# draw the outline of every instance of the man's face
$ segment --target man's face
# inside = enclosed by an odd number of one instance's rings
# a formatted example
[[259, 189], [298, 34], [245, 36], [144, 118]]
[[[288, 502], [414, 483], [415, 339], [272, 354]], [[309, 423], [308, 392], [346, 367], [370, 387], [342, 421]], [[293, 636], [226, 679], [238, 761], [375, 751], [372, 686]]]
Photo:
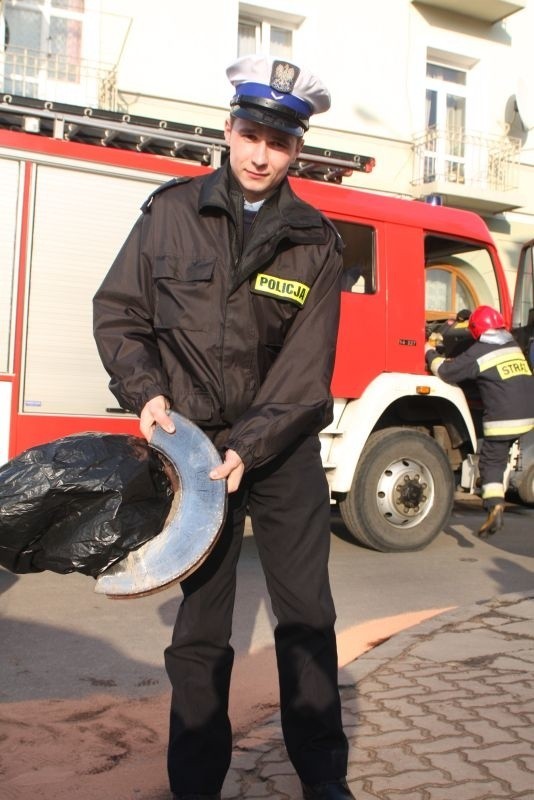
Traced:
[[230, 148], [230, 164], [233, 174], [240, 185], [246, 200], [253, 202], [263, 199], [270, 195], [286, 176], [289, 166], [298, 155], [302, 147], [303, 140], [296, 137], [246, 119], [230, 117], [225, 124], [225, 138]]

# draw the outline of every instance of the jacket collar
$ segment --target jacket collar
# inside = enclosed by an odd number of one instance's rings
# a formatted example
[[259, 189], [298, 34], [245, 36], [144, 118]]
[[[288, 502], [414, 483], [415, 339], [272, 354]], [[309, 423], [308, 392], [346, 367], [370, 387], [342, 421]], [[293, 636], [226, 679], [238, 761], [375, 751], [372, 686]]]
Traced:
[[[296, 196], [289, 185], [289, 181], [285, 178], [273, 195], [267, 200], [265, 205], [271, 209], [271, 215], [279, 217], [280, 227], [287, 226], [294, 229], [317, 228], [324, 229], [324, 219], [319, 212]], [[236, 203], [242, 204], [242, 193], [231, 172], [229, 159], [223, 166], [209, 175], [204, 181], [199, 198], [199, 211], [207, 211], [211, 208], [220, 209], [229, 214], [236, 221], [240, 216], [240, 212], [236, 215]]]
[[[328, 228], [334, 226], [317, 210], [297, 197], [293, 192], [286, 177], [271, 197], [267, 199], [258, 213], [261, 217], [261, 225], [253, 229], [244, 249], [241, 247], [243, 207], [243, 195], [231, 172], [228, 161], [224, 166], [204, 179], [199, 198], [199, 213], [222, 212], [231, 218], [234, 228], [233, 246], [234, 250], [234, 267], [231, 284], [231, 291], [233, 291], [259, 269], [272, 260], [282, 242], [287, 241], [295, 245], [322, 245], [326, 243], [330, 235]], [[336, 245], [340, 251], [343, 243], [336, 231]]]

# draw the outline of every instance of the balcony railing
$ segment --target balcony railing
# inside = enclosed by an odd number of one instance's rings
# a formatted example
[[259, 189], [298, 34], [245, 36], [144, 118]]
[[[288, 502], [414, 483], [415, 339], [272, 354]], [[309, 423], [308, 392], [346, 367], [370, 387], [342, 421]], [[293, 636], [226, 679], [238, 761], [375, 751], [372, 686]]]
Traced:
[[519, 178], [519, 168], [520, 140], [506, 136], [494, 136], [467, 132], [462, 129], [444, 130], [430, 128], [414, 139], [414, 175], [413, 184], [421, 189], [427, 184], [448, 184], [448, 188], [452, 190], [456, 186], [463, 185], [464, 190], [499, 192], [504, 192], [517, 189]]
[[117, 103], [116, 82], [116, 74], [113, 66], [99, 62], [94, 62], [84, 59], [73, 59], [60, 54], [49, 54], [24, 48], [9, 46], [5, 52], [0, 52], [0, 86], [3, 92], [24, 97], [71, 103], [81, 105], [93, 106], [108, 110], [116, 110]]

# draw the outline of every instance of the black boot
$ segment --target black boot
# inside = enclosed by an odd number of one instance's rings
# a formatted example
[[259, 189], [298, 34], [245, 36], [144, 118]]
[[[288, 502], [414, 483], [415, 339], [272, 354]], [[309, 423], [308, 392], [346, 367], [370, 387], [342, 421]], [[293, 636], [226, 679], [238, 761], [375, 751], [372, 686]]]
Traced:
[[304, 800], [355, 800], [354, 796], [351, 792], [345, 778], [311, 785], [302, 784], [303, 796]]
[[489, 509], [487, 518], [479, 529], [478, 534], [479, 538], [486, 538], [499, 530], [503, 527], [504, 523], [503, 517], [505, 508], [504, 504], [500, 503], [493, 506]]

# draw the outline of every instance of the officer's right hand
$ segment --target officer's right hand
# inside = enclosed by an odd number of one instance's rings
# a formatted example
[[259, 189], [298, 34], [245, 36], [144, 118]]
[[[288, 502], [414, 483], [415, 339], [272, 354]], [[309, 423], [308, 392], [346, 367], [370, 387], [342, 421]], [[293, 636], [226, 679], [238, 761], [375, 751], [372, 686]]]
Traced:
[[159, 395], [148, 401], [143, 408], [140, 415], [140, 431], [142, 435], [147, 441], [151, 440], [156, 425], [159, 424], [167, 433], [175, 433], [175, 427], [168, 415], [169, 405], [168, 399], [161, 395]]

